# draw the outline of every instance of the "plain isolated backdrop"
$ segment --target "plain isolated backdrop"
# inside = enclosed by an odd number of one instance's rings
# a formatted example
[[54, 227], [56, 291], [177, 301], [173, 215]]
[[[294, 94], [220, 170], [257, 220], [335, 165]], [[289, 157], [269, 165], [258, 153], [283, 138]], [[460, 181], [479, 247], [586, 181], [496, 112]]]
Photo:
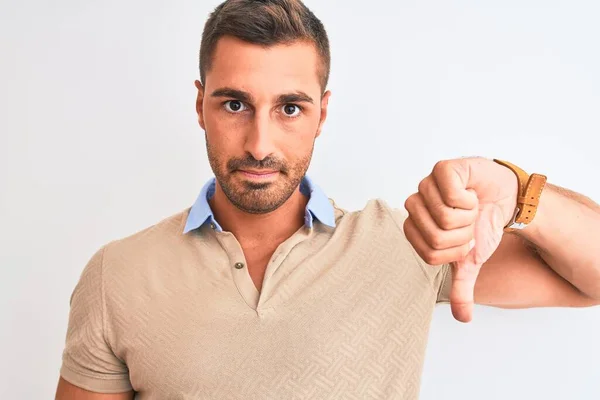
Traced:
[[[105, 242], [131, 234], [191, 205], [211, 171], [206, 159], [204, 135], [196, 123], [194, 79], [198, 78], [197, 55], [203, 23], [219, 1], [158, 1], [2, 0], [0, 11], [0, 320], [0, 399], [48, 399], [54, 396], [67, 324], [70, 295], [88, 258]], [[437, 160], [472, 155], [509, 159], [530, 172], [547, 173], [549, 181], [584, 193], [600, 201], [598, 144], [600, 99], [599, 3], [592, 1], [409, 1], [387, 0], [355, 1], [306, 0], [327, 27], [332, 47], [332, 62], [330, 114], [316, 148], [309, 173], [335, 202], [350, 210], [361, 208], [369, 198], [380, 197], [400, 208]], [[448, 306], [439, 306], [434, 315], [422, 384], [421, 399], [600, 399], [600, 308], [511, 310], [477, 307], [472, 324], [454, 322]]]

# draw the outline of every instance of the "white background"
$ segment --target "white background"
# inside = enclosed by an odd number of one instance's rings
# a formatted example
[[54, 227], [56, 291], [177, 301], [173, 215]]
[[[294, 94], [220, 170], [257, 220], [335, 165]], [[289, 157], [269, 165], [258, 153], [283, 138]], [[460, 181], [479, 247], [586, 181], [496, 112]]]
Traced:
[[[104, 242], [133, 233], [189, 206], [211, 173], [194, 109], [198, 46], [205, 19], [219, 1], [150, 1], [2, 0], [0, 11], [0, 360], [0, 399], [48, 399], [54, 396], [67, 324], [69, 297], [86, 261]], [[600, 8], [597, 2], [517, 1], [333, 1], [311, 0], [306, 2], [327, 27], [332, 47], [332, 63], [330, 115], [316, 147], [310, 174], [339, 205], [352, 210], [363, 207], [369, 198], [381, 197], [399, 208], [437, 160], [472, 155], [509, 159], [530, 172], [546, 173], [551, 181], [600, 200], [598, 138], [600, 131]], [[447, 306], [439, 306], [435, 312], [422, 383], [422, 399], [600, 399], [600, 308], [505, 310], [478, 307], [472, 324], [455, 323]]]

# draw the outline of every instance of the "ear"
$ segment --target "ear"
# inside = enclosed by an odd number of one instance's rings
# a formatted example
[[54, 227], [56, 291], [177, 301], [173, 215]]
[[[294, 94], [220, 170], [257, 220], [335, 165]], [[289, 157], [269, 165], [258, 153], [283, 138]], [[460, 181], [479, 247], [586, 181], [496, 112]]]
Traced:
[[199, 80], [195, 80], [195, 85], [198, 91], [197, 95], [196, 106], [196, 110], [198, 117], [198, 122], [200, 126], [203, 130], [205, 130], [205, 126], [203, 110], [203, 108], [204, 88]]
[[328, 89], [323, 95], [321, 99], [321, 110], [320, 119], [316, 135], [317, 138], [321, 133], [322, 128], [325, 121], [327, 117], [327, 111], [329, 98], [331, 94], [331, 93]]

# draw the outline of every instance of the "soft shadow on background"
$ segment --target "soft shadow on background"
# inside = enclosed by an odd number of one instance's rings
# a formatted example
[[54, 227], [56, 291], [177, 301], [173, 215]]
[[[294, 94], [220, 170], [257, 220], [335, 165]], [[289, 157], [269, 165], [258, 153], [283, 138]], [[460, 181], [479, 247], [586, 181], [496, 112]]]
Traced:
[[[70, 295], [87, 260], [102, 244], [144, 228], [191, 205], [211, 171], [206, 158], [203, 133], [196, 124], [194, 79], [198, 79], [197, 54], [203, 22], [219, 1], [54, 1], [32, 0], [0, 4], [0, 222], [0, 354], [0, 399], [40, 399], [54, 396], [67, 324]], [[475, 155], [508, 159], [530, 172], [546, 173], [550, 182], [571, 188], [600, 201], [598, 142], [600, 101], [599, 2], [506, 1], [499, 3], [467, 1], [305, 1], [328, 28], [332, 50], [330, 115], [317, 143], [310, 174], [342, 208], [361, 209], [369, 198], [380, 197], [399, 208], [438, 159]], [[509, 311], [478, 307], [471, 325], [454, 322], [448, 306], [439, 306], [434, 314], [421, 391], [421, 399], [600, 399], [600, 309], [545, 309]]]

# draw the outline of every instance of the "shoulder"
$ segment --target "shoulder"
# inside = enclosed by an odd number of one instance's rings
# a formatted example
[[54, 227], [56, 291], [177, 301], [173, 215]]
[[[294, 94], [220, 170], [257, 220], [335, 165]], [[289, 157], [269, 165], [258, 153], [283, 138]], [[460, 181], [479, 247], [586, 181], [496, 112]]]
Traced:
[[340, 208], [340, 216], [336, 220], [338, 224], [338, 229], [351, 231], [353, 235], [372, 238], [377, 241], [379, 247], [384, 243], [389, 243], [394, 249], [394, 253], [401, 255], [405, 260], [412, 259], [412, 264], [420, 270], [434, 287], [439, 285], [439, 281], [445, 273], [447, 265], [431, 265], [425, 262], [418, 254], [405, 235], [403, 226], [405, 221], [408, 217], [408, 213], [405, 209], [392, 206], [386, 200], [379, 198], [368, 200], [363, 208], [355, 211], [350, 211]]
[[184, 210], [163, 219], [145, 228], [124, 237], [118, 238], [104, 244], [96, 254], [102, 254], [102, 260], [104, 275], [120, 275], [147, 265], [150, 261], [159, 259], [173, 253], [179, 248], [189, 245], [190, 236], [183, 233], [186, 219], [189, 213], [189, 208]]
[[113, 240], [105, 245], [111, 249], [128, 250], [134, 250], [139, 246], [147, 246], [162, 243], [166, 240], [179, 240], [183, 235], [184, 227], [186, 219], [189, 213], [189, 208], [184, 210], [163, 219], [145, 228], [124, 237]]
[[338, 206], [332, 201], [334, 207], [336, 218], [336, 222], [352, 221], [356, 222], [361, 221], [366, 225], [372, 225], [374, 229], [390, 226], [392, 227], [401, 228], [404, 221], [408, 215], [405, 210], [390, 206], [386, 200], [378, 198], [368, 200], [363, 208], [357, 210], [351, 211]]
[[[343, 208], [332, 202], [335, 212], [335, 219], [336, 223], [335, 232], [339, 236], [361, 237], [360, 243], [365, 244], [374, 240], [381, 243], [388, 242], [395, 244], [399, 242], [405, 242], [404, 233], [402, 227], [403, 216], [402, 211], [391, 207], [385, 200], [378, 198], [367, 200], [362, 208], [354, 210], [350, 210]], [[408, 248], [403, 250], [410, 251]]]

